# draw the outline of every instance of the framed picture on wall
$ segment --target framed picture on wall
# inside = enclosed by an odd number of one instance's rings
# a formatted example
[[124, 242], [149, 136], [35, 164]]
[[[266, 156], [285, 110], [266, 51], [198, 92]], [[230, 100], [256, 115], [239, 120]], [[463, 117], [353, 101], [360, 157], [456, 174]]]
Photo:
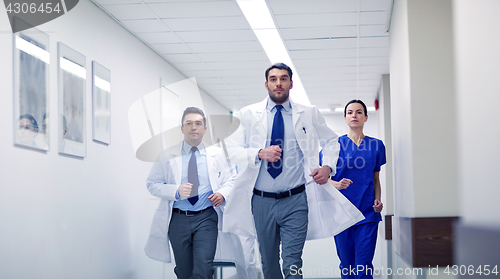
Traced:
[[81, 157], [85, 157], [86, 153], [85, 115], [85, 103], [86, 81], [87, 76], [86, 67], [86, 57], [73, 49], [59, 42], [58, 45], [58, 68], [59, 102], [59, 129], [58, 133], [59, 141], [59, 153]]
[[110, 78], [111, 78], [110, 70], [104, 67], [95, 61], [92, 61], [92, 81], [93, 91], [92, 89], [93, 112], [92, 116], [93, 122], [93, 140], [110, 145], [111, 136], [111, 108], [110, 104], [111, 84]]
[[13, 121], [14, 144], [42, 150], [49, 150], [50, 145], [49, 134], [50, 119], [49, 114], [49, 65], [50, 61], [49, 42], [49, 36], [35, 28], [19, 32], [13, 34], [13, 64], [14, 68]]

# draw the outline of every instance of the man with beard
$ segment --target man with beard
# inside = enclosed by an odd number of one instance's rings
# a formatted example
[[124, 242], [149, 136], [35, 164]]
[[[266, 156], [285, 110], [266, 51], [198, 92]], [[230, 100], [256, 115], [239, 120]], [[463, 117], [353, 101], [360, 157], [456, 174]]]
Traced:
[[[283, 278], [280, 266], [280, 243], [283, 262], [283, 272], [286, 278], [302, 278], [302, 252], [306, 238], [311, 239], [330, 237], [352, 225], [363, 216], [329, 184], [324, 185], [335, 172], [339, 151], [338, 137], [327, 125], [316, 107], [296, 103], [289, 99], [289, 91], [293, 87], [292, 70], [284, 63], [277, 63], [268, 68], [265, 73], [266, 80], [265, 84], [269, 97], [263, 101], [241, 109], [238, 116], [241, 122], [237, 131], [226, 140], [227, 149], [232, 163], [243, 166], [243, 171], [236, 181], [233, 193], [235, 198], [227, 203], [222, 230], [251, 234], [256, 232], [262, 259], [264, 278], [269, 279]], [[328, 158], [319, 166], [318, 152], [320, 144]], [[328, 195], [331, 191], [335, 196]], [[255, 229], [250, 225], [255, 223]]]

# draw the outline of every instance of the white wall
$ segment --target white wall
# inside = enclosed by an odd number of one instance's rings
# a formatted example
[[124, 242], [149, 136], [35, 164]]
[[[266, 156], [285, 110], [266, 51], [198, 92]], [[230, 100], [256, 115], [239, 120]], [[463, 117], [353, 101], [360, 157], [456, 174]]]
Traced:
[[462, 220], [465, 224], [486, 227], [500, 228], [499, 204], [500, 190], [498, 180], [500, 149], [496, 146], [500, 133], [497, 117], [500, 100], [500, 51], [500, 37], [496, 35], [500, 29], [500, 22], [498, 18], [500, 11], [500, 2], [495, 0], [470, 1], [456, 0], [454, 4], [454, 26], [457, 94], [457, 114], [456, 122], [460, 124], [457, 132], [458, 144], [460, 199]]
[[[54, 279], [79, 278], [86, 279], [139, 278], [162, 278], [162, 264], [146, 257], [143, 251], [152, 217], [158, 202], [146, 191], [145, 183], [151, 164], [135, 160], [127, 119], [129, 106], [142, 96], [158, 88], [161, 77], [173, 83], [185, 78], [169, 64], [129, 33], [88, 0], [83, 0], [66, 15], [38, 27], [50, 36], [51, 63], [50, 68], [50, 113], [57, 116], [57, 42], [61, 42], [87, 56], [87, 69], [91, 69], [91, 61], [95, 60], [111, 70], [112, 90], [111, 108], [112, 112], [111, 145], [107, 146], [91, 141], [91, 82], [87, 80], [86, 102], [87, 110], [86, 121], [87, 157], [83, 159], [62, 156], [57, 153], [57, 123], [51, 124], [51, 151], [41, 152], [13, 145], [12, 72], [12, 34], [4, 5], [0, 5], [0, 82], [2, 89], [0, 100], [0, 117], [4, 119], [0, 139], [0, 221], [0, 278], [47, 278]], [[202, 93], [208, 114], [226, 114], [229, 112]], [[166, 266], [173, 279], [173, 264]]]
[[392, 132], [394, 175], [394, 186], [400, 185], [397, 191], [394, 192], [394, 210], [401, 216], [409, 217], [414, 216], [413, 185], [413, 174], [411, 170], [413, 165], [411, 119], [410, 73], [409, 69], [410, 65], [409, 49], [408, 20], [407, 1], [395, 1], [392, 16], [390, 34], [390, 74], [392, 121]]
[[409, 23], [411, 108], [412, 150], [414, 154], [413, 167], [415, 215], [419, 217], [436, 216], [459, 216], [456, 144], [455, 93], [454, 73], [451, 0], [408, 0]]
[[[381, 261], [380, 266], [388, 268], [392, 268], [392, 240], [385, 240], [386, 235], [385, 230], [385, 216], [394, 214], [393, 166], [392, 161], [392, 132], [391, 128], [390, 85], [390, 79], [389, 75], [382, 75], [381, 82], [378, 94], [380, 108], [379, 111], [379, 128], [380, 138], [384, 143], [386, 147], [386, 156], [387, 162], [380, 172], [380, 180], [382, 187], [382, 191], [381, 198], [384, 205], [382, 213], [382, 221], [380, 224], [379, 234], [378, 236], [380, 240], [376, 249], [380, 252], [380, 257]], [[393, 278], [390, 275], [384, 274], [381, 278]]]
[[[397, 217], [417, 217], [456, 216], [460, 214], [458, 197], [456, 133], [454, 75], [451, 0], [434, 1], [430, 0], [399, 0], [395, 1], [390, 30], [390, 66], [393, 158], [394, 172], [394, 212], [396, 219], [393, 226], [393, 243], [395, 251], [400, 251], [400, 241], [408, 241], [408, 239], [400, 239]], [[402, 260], [396, 257], [395, 268], [406, 267]]]

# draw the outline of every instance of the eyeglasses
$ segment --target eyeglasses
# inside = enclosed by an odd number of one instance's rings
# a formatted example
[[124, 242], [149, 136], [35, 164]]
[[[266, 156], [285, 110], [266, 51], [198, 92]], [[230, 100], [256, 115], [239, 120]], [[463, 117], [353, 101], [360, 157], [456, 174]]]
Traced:
[[33, 130], [34, 132], [34, 126], [30, 125], [24, 125], [26, 126], [22, 125], [19, 125], [19, 130], [24, 130], [22, 129], [29, 130]]

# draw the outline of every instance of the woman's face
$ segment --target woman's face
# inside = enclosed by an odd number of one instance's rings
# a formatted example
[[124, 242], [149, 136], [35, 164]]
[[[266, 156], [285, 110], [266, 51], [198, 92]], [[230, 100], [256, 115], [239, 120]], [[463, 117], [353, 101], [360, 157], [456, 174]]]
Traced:
[[19, 126], [17, 132], [17, 137], [20, 142], [21, 143], [29, 145], [33, 144], [33, 140], [36, 135], [35, 129], [32, 123], [29, 119], [25, 118], [23, 118], [19, 120], [18, 124]]
[[368, 117], [369, 116], [365, 115], [364, 109], [362, 105], [358, 103], [353, 103], [349, 105], [348, 106], [346, 110], [345, 122], [346, 122], [348, 126], [352, 128], [363, 127], [365, 122], [367, 121]]

